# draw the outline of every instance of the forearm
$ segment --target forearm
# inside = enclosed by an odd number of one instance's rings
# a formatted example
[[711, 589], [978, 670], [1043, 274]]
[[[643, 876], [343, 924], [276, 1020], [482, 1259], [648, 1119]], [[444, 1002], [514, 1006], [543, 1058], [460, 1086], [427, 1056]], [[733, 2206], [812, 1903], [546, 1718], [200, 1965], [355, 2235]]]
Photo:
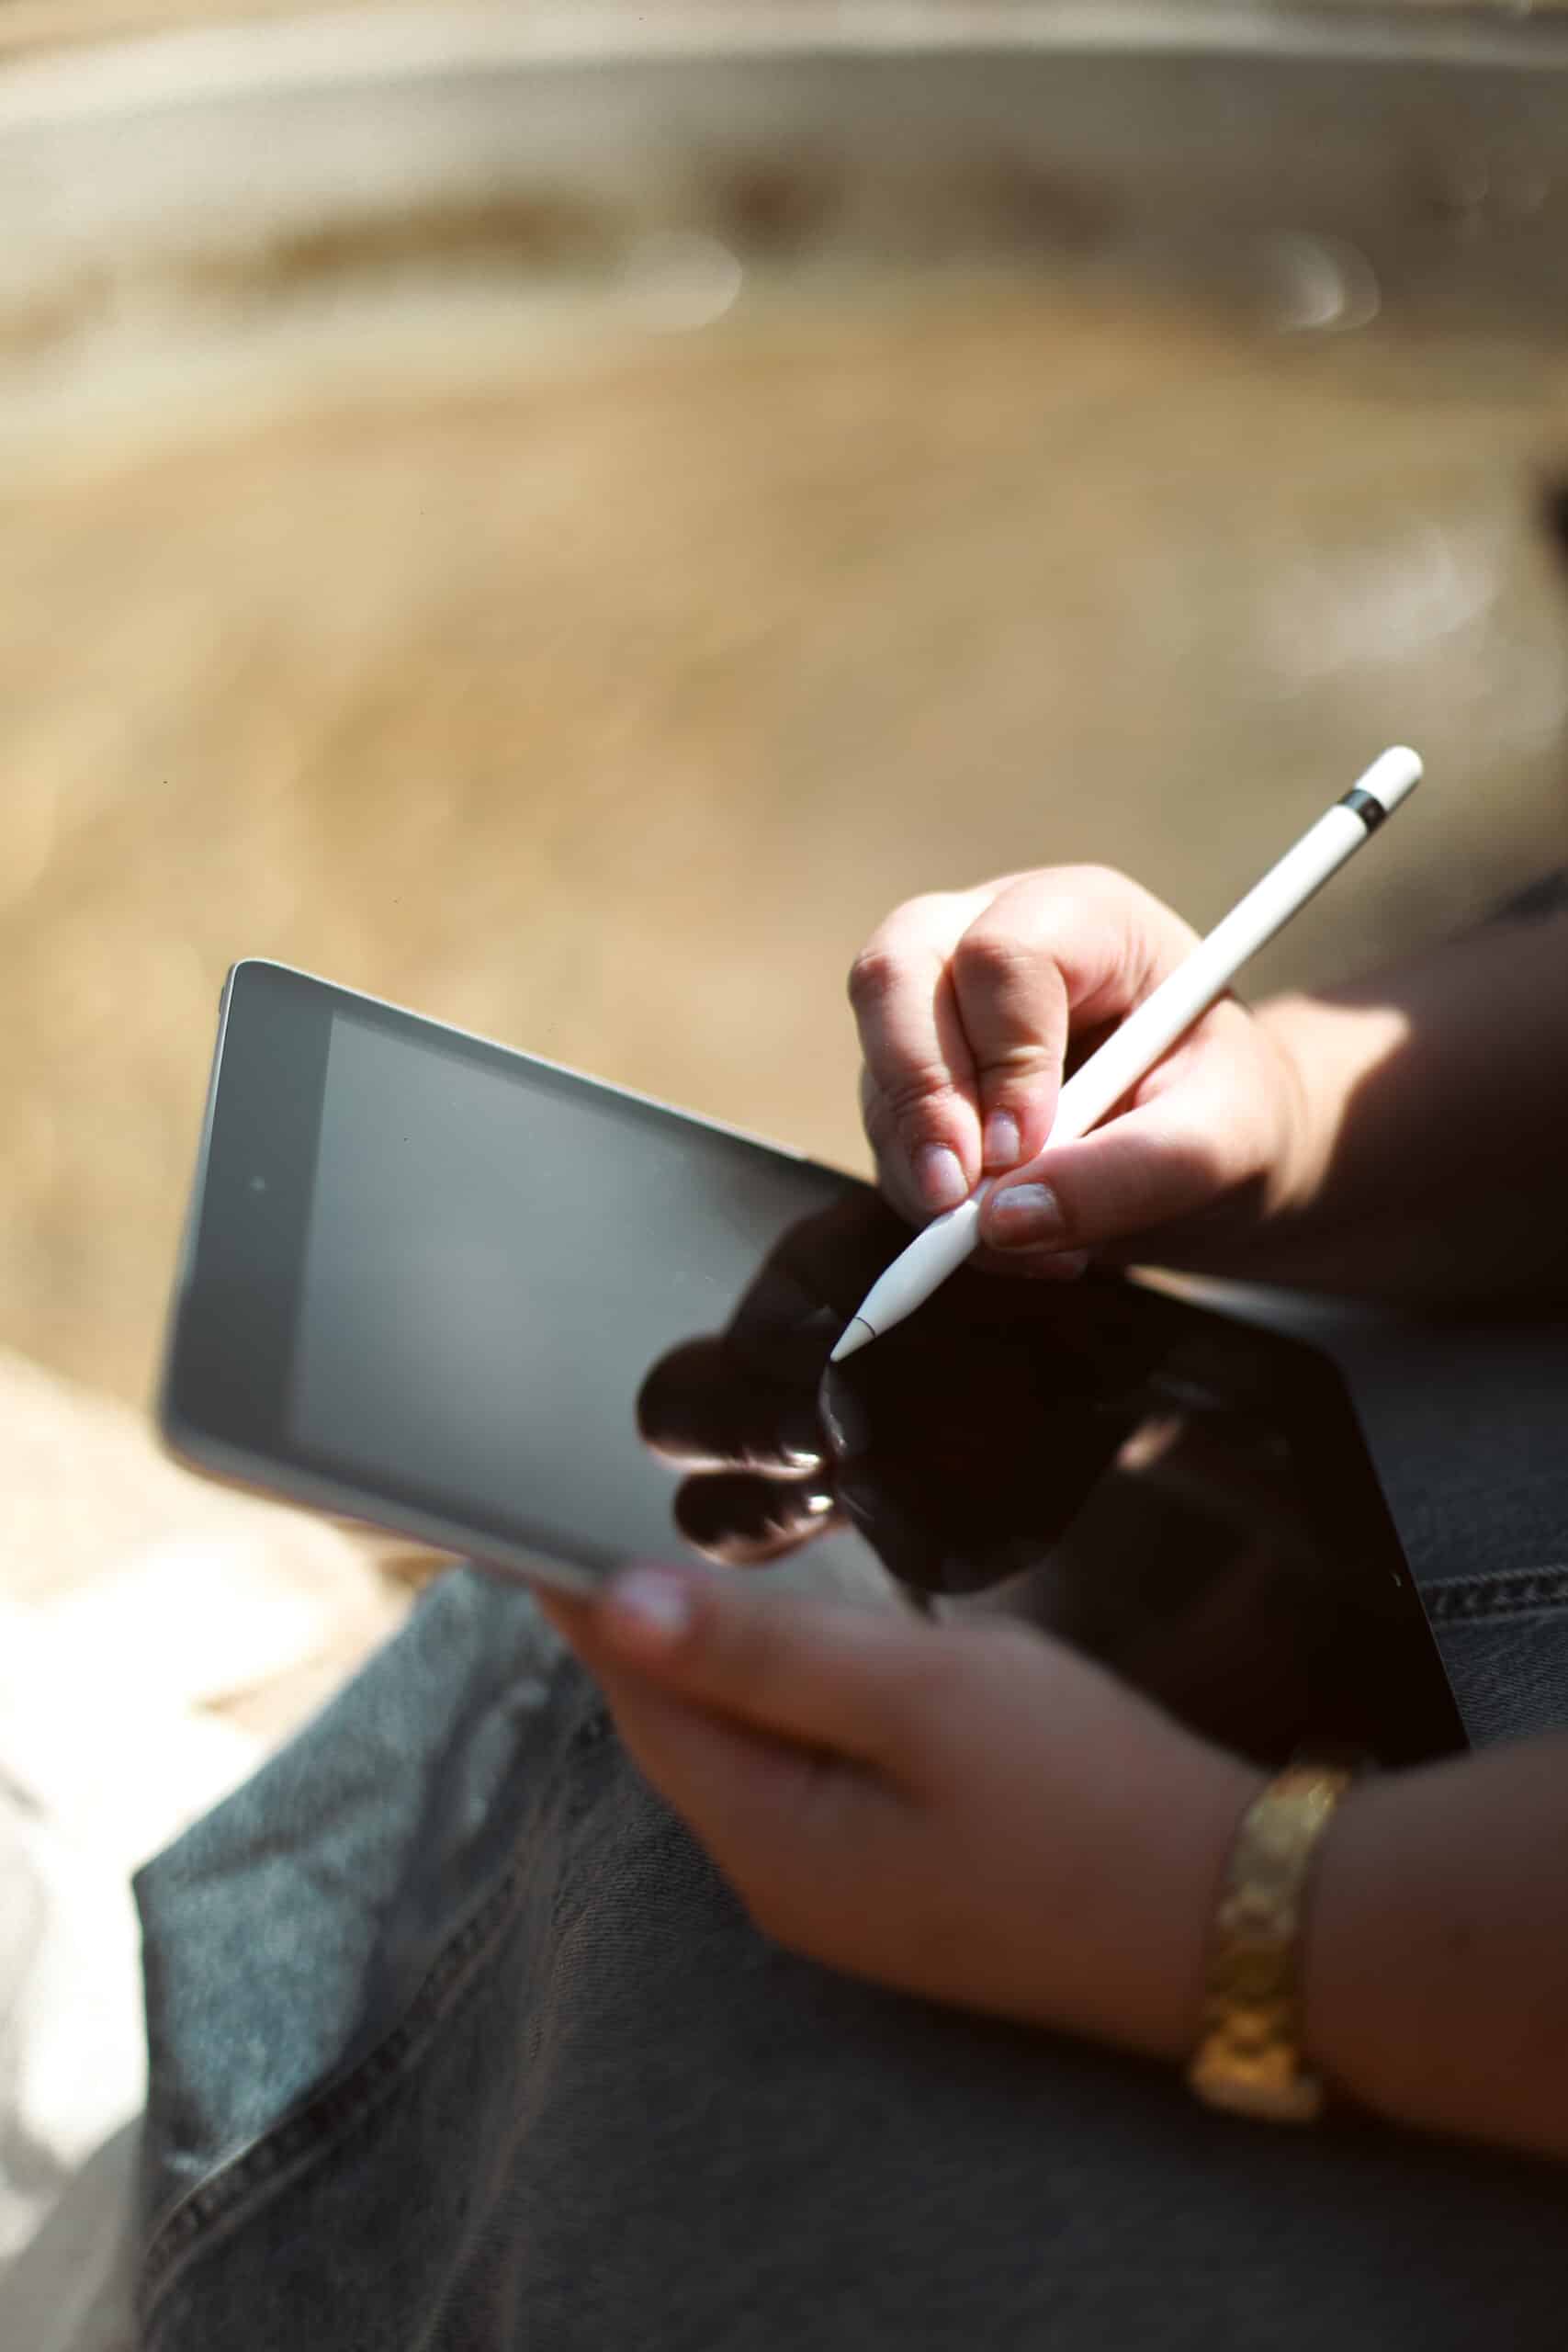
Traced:
[[1568, 2158], [1568, 1734], [1535, 1740], [1361, 1785], [1344, 1801], [1320, 1853], [1304, 1949], [1305, 2046], [1315, 2065], [1351, 2100], [1401, 2124]]
[[1257, 1016], [1284, 1050], [1299, 1079], [1301, 1109], [1293, 1157], [1274, 1211], [1222, 1270], [1272, 1279], [1393, 1295], [1466, 1299], [1516, 1293], [1568, 1295], [1568, 1248], [1562, 1210], [1568, 1192], [1568, 915], [1487, 927], [1395, 972], [1337, 991], [1270, 1000]]

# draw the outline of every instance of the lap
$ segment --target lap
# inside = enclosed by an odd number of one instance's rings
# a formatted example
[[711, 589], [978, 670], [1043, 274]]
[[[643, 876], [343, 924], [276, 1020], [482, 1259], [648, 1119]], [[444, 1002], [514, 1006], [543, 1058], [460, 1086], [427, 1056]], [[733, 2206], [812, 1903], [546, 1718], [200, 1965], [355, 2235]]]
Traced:
[[[1568, 2176], [1548, 2166], [1418, 2142], [1345, 2119], [1299, 2135], [1207, 2114], [1161, 2071], [1100, 2051], [934, 2010], [837, 1977], [769, 1946], [626, 1760], [594, 1697], [519, 1592], [460, 1571], [434, 1590], [406, 1630], [302, 1738], [142, 1875], [154, 2085], [146, 2141], [147, 2352], [431, 2346], [433, 2352], [697, 2346], [1059, 2345], [1067, 2352], [1235, 2342], [1275, 2347], [1556, 2344], [1568, 2278]], [[1529, 1424], [1522, 1478], [1467, 1483], [1454, 1432], [1475, 1398], [1459, 1376], [1418, 1411], [1393, 1355], [1357, 1377], [1364, 1412], [1416, 1568], [1428, 1592], [1502, 1593], [1498, 1607], [1455, 1606], [1438, 1629], [1478, 1736], [1521, 1728], [1495, 1637], [1524, 1626], [1538, 1657], [1554, 1649], [1506, 1579], [1540, 1573], [1568, 1479], [1538, 1477], [1549, 1405], [1509, 1415], [1510, 1444]], [[1524, 1697], [1524, 1714], [1567, 1721], [1561, 1616], [1554, 1659]], [[1522, 1340], [1513, 1374], [1547, 1362]]]

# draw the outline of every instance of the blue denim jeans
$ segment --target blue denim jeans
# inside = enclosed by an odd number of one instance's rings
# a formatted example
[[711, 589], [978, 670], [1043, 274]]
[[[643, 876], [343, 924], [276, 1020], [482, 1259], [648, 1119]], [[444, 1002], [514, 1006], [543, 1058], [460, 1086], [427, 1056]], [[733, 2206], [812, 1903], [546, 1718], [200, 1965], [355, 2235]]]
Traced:
[[[462, 1569], [434, 1587], [401, 1634], [308, 1730], [141, 1876], [151, 2053], [140, 2301], [146, 2352], [773, 2352], [983, 2346], [1087, 2352], [1239, 2346], [1284, 2352], [1559, 2348], [1568, 2337], [1568, 2169], [1420, 2140], [1345, 2116], [1299, 2133], [1208, 2113], [1168, 2073], [1091, 2047], [967, 2018], [850, 1982], [774, 1949], [752, 1928], [696, 1845], [629, 1767], [594, 1693], [519, 1590]], [[1473, 1736], [1480, 1742], [1568, 1724], [1568, 1337], [1548, 1327], [1365, 1332], [1352, 1351], [1362, 1413]]]

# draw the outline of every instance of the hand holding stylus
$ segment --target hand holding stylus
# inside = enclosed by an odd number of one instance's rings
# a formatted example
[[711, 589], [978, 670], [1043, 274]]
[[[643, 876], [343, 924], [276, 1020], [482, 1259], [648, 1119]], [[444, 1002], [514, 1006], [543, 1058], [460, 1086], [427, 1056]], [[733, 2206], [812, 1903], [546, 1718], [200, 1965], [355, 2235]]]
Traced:
[[[1416, 753], [1398, 748], [1385, 752], [1205, 939], [1124, 876], [1096, 868], [1053, 869], [908, 903], [882, 927], [857, 962], [850, 982], [866, 1059], [862, 1100], [885, 1191], [926, 1228], [868, 1297], [837, 1351], [846, 1354], [908, 1313], [979, 1245], [1005, 1253], [1011, 1270], [1079, 1271], [1084, 1250], [1179, 1258], [1186, 1227], [1254, 1222], [1278, 1213], [1304, 1174], [1294, 1163], [1300, 1127], [1300, 1077], [1270, 1034], [1224, 992], [1243, 964], [1300, 909], [1413, 788], [1422, 769]], [[1072, 1046], [1089, 1050], [1064, 1086], [1063, 1069]]]

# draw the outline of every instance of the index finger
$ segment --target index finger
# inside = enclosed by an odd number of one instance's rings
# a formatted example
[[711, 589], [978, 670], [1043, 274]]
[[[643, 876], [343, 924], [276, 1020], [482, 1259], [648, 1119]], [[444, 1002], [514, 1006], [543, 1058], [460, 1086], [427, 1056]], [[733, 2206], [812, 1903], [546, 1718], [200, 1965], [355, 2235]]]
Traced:
[[987, 895], [978, 891], [926, 895], [901, 905], [878, 929], [852, 965], [848, 984], [876, 1115], [893, 1131], [872, 1138], [881, 1152], [893, 1142], [912, 1176], [917, 1200], [926, 1215], [939, 1215], [966, 1198], [980, 1176], [982, 1157], [976, 1077], [950, 967], [953, 948]]

